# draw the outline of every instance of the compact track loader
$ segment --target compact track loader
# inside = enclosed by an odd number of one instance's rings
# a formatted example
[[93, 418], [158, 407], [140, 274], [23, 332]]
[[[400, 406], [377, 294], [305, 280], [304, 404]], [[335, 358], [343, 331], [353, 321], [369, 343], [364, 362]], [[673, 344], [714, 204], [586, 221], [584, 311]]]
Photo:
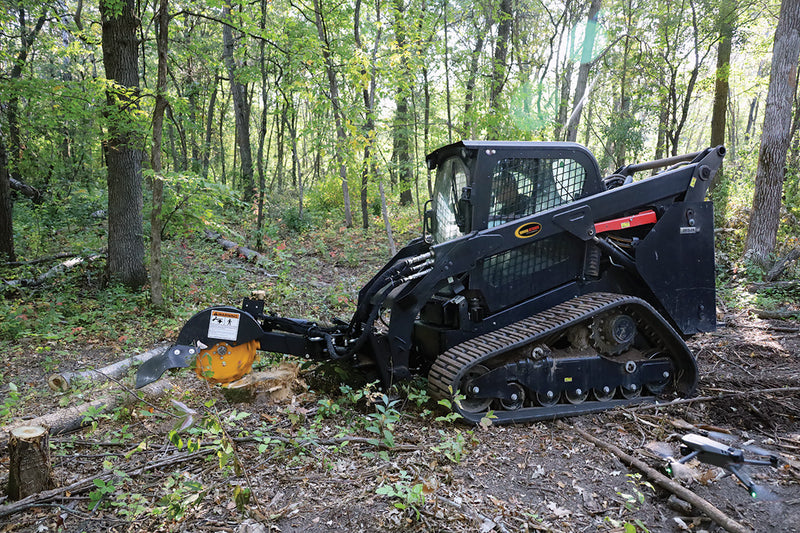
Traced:
[[240, 308], [219, 305], [199, 312], [184, 325], [174, 346], [139, 367], [137, 388], [157, 379], [169, 368], [194, 366], [200, 376], [217, 383], [231, 382], [249, 372], [257, 350], [281, 352], [319, 360], [334, 359], [372, 368], [387, 387], [414, 374], [427, 375], [431, 394], [437, 398], [459, 398], [454, 407], [469, 421], [477, 422], [492, 409], [498, 423], [529, 421], [594, 412], [672, 394], [693, 395], [698, 381], [697, 366], [683, 338], [716, 328], [713, 207], [705, 198], [708, 185], [721, 164], [725, 151], [721, 146], [682, 156], [625, 166], [603, 179], [593, 154], [575, 143], [461, 141], [441, 148], [427, 156], [428, 169], [436, 170], [435, 193], [426, 208], [422, 236], [401, 249], [360, 291], [352, 320], [325, 326], [313, 322], [264, 314], [264, 300], [246, 298]]

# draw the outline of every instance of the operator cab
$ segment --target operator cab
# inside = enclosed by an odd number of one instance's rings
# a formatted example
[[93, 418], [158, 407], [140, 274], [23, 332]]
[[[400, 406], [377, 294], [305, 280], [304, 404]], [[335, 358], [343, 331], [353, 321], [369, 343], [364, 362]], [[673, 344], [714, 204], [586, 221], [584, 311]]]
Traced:
[[425, 227], [435, 245], [470, 233], [505, 224], [576, 200], [603, 191], [599, 168], [593, 155], [583, 146], [572, 143], [482, 141], [460, 141], [437, 150], [426, 157], [428, 168], [437, 170], [431, 209], [426, 212]]

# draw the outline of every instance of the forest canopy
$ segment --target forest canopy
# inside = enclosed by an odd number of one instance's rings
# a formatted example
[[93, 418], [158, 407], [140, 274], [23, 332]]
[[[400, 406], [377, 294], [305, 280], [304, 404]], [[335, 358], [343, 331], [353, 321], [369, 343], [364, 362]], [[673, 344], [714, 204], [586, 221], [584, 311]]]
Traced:
[[[608, 174], [624, 164], [697, 151], [715, 143], [727, 145], [725, 173], [712, 190], [720, 222], [749, 217], [780, 4], [765, 0], [647, 0], [536, 1], [380, 0], [338, 3], [285, 0], [186, 2], [117, 0], [40, 2], [8, 1], [0, 14], [0, 125], [0, 180], [7, 186], [2, 249], [10, 259], [48, 254], [49, 233], [56, 227], [84, 227], [91, 216], [109, 216], [109, 248], [119, 212], [133, 211], [149, 235], [169, 236], [177, 223], [240, 213], [253, 220], [248, 240], [260, 245], [266, 223], [280, 215], [301, 227], [313, 212], [334, 212], [340, 224], [367, 226], [380, 209], [384, 183], [391, 205], [415, 205], [419, 213], [430, 192], [430, 178], [424, 167], [424, 154], [458, 139], [569, 140], [588, 145]], [[796, 214], [798, 204], [796, 87], [790, 87], [791, 145], [778, 217]], [[143, 211], [115, 188], [131, 182], [144, 193]], [[109, 72], [113, 54], [128, 60], [128, 82]], [[124, 281], [142, 285], [142, 272], [134, 269]], [[113, 163], [121, 148], [130, 149], [129, 162]], [[144, 249], [133, 252], [135, 263], [143, 262]], [[117, 252], [109, 249], [111, 271]]]

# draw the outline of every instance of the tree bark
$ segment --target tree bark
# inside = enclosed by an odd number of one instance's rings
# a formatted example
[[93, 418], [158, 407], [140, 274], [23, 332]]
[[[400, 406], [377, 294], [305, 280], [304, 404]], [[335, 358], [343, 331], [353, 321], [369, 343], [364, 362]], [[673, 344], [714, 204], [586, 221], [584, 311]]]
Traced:
[[144, 263], [142, 174], [141, 169], [142, 153], [141, 148], [143, 140], [127, 129], [122, 120], [113, 115], [128, 116], [138, 108], [139, 87], [138, 46], [137, 31], [139, 21], [135, 14], [135, 0], [124, 0], [121, 5], [109, 6], [107, 2], [101, 1], [103, 59], [107, 78], [113, 82], [106, 91], [109, 116], [109, 139], [103, 144], [108, 174], [108, 277], [119, 281], [131, 288], [139, 288], [147, 282], [147, 271]]
[[[250, 138], [250, 106], [246, 86], [238, 80], [237, 68], [233, 57], [234, 49], [234, 43], [231, 26], [223, 23], [223, 57], [229, 76], [233, 101], [236, 130], [236, 135], [239, 147], [239, 153], [241, 161], [241, 174], [244, 197], [245, 201], [253, 200], [256, 193], [254, 179], [251, 143]], [[223, 5], [223, 19], [228, 21], [231, 17], [231, 6], [229, 1]]]
[[[491, 72], [491, 82], [489, 106], [489, 111], [493, 116], [497, 117], [499, 112], [499, 100], [506, 81], [508, 48], [511, 41], [511, 34], [513, 19], [513, 4], [512, 0], [500, 0], [499, 12], [496, 18], [498, 25]], [[498, 124], [494, 123], [490, 126], [496, 136], [500, 129]]]
[[168, 104], [165, 94], [167, 81], [168, 35], [169, 16], [168, 11], [168, 0], [159, 0], [159, 4], [157, 16], [157, 33], [156, 37], [158, 61], [157, 75], [156, 98], [152, 121], [152, 141], [151, 164], [154, 175], [152, 185], [152, 208], [150, 218], [151, 223], [150, 240], [150, 273], [151, 301], [154, 306], [159, 307], [163, 306], [163, 290], [161, 280], [161, 236], [163, 225], [162, 212], [164, 183], [161, 176], [162, 170], [162, 135], [164, 114]]
[[783, 182], [785, 175], [785, 163], [790, 140], [791, 114], [793, 100], [797, 83], [797, 66], [800, 53], [800, 0], [783, 0], [775, 34], [769, 87], [767, 96], [752, 210], [745, 246], [745, 255], [762, 267], [767, 267], [770, 254], [774, 251], [779, 223]]
[[342, 151], [346, 148], [347, 134], [344, 127], [344, 113], [341, 107], [339, 92], [339, 85], [333, 61], [330, 42], [320, 0], [314, 0], [313, 5], [316, 27], [322, 48], [322, 53], [329, 85], [329, 94], [336, 126], [338, 145], [335, 152], [336, 161], [339, 167], [339, 175], [341, 182], [344, 206], [345, 224], [348, 228], [352, 227], [352, 212], [350, 202], [346, 163]]
[[[729, 89], [730, 60], [732, 49], [733, 25], [736, 15], [734, 0], [723, 0], [720, 5], [719, 16], [719, 41], [717, 58], [714, 99], [711, 122], [711, 146], [724, 145], [726, 124]], [[718, 186], [723, 174], [721, 167], [713, 177], [709, 187], [709, 192], [713, 193], [714, 189]]]
[[207, 178], [209, 168], [214, 114], [216, 103], [218, 88], [218, 81], [215, 77], [213, 88], [210, 97], [208, 107], [208, 112], [206, 118], [206, 128], [203, 150], [202, 177]]
[[573, 101], [573, 111], [567, 126], [567, 131], [566, 140], [574, 143], [577, 139], [577, 135], [581, 114], [585, 103], [583, 99], [588, 82], [588, 78], [592, 62], [593, 47], [597, 30], [597, 19], [601, 4], [601, 0], [592, 0], [589, 9], [587, 19], [587, 24], [585, 32], [577, 81], [576, 80], [575, 95]]
[[13, 205], [10, 188], [10, 177], [7, 160], [7, 156], [3, 134], [0, 130], [0, 256], [4, 257], [7, 262], [16, 262], [13, 232], [13, 217], [12, 215]]
[[9, 474], [7, 494], [10, 500], [15, 501], [46, 490], [52, 489], [56, 486], [50, 459], [49, 446], [49, 436], [46, 428], [39, 426], [21, 426], [10, 431], [9, 438]]

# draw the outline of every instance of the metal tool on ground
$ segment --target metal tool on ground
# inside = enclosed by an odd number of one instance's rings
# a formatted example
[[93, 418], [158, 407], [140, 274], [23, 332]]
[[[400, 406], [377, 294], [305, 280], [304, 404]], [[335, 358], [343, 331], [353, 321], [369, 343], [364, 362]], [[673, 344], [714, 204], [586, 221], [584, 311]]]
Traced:
[[596, 159], [586, 148], [575, 143], [463, 141], [440, 148], [427, 156], [428, 169], [436, 170], [435, 187], [423, 219], [423, 234], [401, 250], [360, 290], [353, 318], [326, 325], [265, 312], [263, 299], [244, 298], [241, 308], [219, 305], [199, 312], [184, 325], [173, 347], [139, 367], [137, 388], [157, 379], [169, 368], [195, 366], [199, 376], [222, 383], [250, 371], [255, 350], [286, 353], [318, 360], [340, 360], [375, 374], [386, 388], [415, 374], [427, 375], [432, 396], [454, 400], [455, 409], [468, 421], [478, 422], [492, 410], [496, 423], [530, 421], [589, 413], [673, 394], [688, 396], [695, 392], [699, 372], [684, 337], [716, 328], [713, 207], [704, 197], [726, 151], [721, 146], [667, 159], [625, 166], [603, 179]]

